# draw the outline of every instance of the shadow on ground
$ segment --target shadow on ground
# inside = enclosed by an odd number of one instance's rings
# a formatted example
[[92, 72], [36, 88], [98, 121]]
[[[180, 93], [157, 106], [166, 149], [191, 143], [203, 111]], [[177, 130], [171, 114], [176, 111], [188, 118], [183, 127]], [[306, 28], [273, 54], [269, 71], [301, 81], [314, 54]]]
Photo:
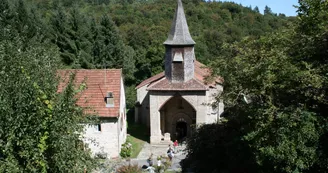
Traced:
[[134, 123], [134, 109], [130, 109], [127, 114], [127, 118], [128, 124], [127, 133], [136, 138], [149, 143], [150, 141], [149, 130], [146, 125], [141, 124], [137, 123]]

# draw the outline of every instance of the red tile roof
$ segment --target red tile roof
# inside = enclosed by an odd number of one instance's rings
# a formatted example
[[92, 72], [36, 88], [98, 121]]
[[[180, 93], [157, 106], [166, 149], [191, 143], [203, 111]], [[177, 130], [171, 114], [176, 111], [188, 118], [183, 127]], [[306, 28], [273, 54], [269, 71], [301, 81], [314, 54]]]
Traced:
[[145, 80], [139, 84], [136, 88], [137, 89], [142, 87], [148, 84], [156, 81], [164, 77], [165, 76], [164, 72], [162, 72]]
[[[223, 79], [220, 77], [216, 78], [210, 82], [209, 83], [206, 79], [210, 74], [210, 69], [208, 68], [203, 64], [196, 60], [195, 59], [194, 66], [194, 79], [201, 83], [207, 87], [215, 87], [215, 83], [223, 83]], [[153, 83], [165, 77], [164, 71], [152, 77], [145, 80], [139, 84], [136, 88], [137, 89], [149, 84]], [[170, 86], [169, 87], [167, 83], [165, 85], [169, 88], [167, 89], [172, 89], [173, 85]], [[181, 89], [181, 84], [179, 87], [176, 85], [173, 86], [177, 86], [177, 89]], [[165, 83], [164, 81], [162, 82], [162, 81], [159, 83]], [[161, 87], [157, 87], [155, 88], [159, 88]], [[194, 87], [197, 85], [195, 84], [196, 85], [192, 87]], [[185, 89], [183, 90], [186, 90], [186, 86]], [[187, 82], [189, 82], [188, 80]], [[192, 83], [194, 83], [193, 81]], [[200, 89], [199, 87], [198, 89]]]
[[[58, 70], [58, 74], [62, 79], [60, 83], [58, 88], [58, 92], [61, 92], [64, 88], [71, 73], [75, 72], [76, 76], [75, 77], [75, 84], [79, 85], [84, 81], [86, 85], [86, 89], [81, 92], [78, 99], [77, 104], [82, 107], [89, 108], [86, 112], [89, 113], [95, 113], [102, 117], [118, 117], [120, 108], [120, 94], [122, 73], [122, 69], [109, 69], [103, 70]], [[114, 107], [107, 108], [103, 98], [106, 96], [107, 92], [112, 92], [114, 99]]]

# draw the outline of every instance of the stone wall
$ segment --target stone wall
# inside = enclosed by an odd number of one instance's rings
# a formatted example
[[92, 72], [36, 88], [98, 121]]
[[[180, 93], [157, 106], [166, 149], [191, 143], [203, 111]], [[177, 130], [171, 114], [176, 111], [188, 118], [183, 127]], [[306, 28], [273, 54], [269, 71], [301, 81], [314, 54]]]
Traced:
[[127, 132], [127, 124], [126, 107], [126, 103], [125, 92], [123, 80], [121, 77], [121, 87], [120, 104], [120, 115], [119, 119], [120, 125], [119, 127], [121, 128], [119, 132], [119, 150], [121, 150], [121, 145], [126, 142]]
[[[220, 100], [218, 104], [218, 112], [217, 117], [218, 115], [218, 120], [222, 119], [221, 118], [222, 113], [224, 112], [224, 105], [223, 100]], [[216, 94], [220, 95], [223, 91], [223, 86], [219, 84], [217, 84], [216, 86], [218, 93]]]
[[89, 125], [85, 127], [84, 141], [91, 150], [93, 155], [94, 155], [98, 153], [106, 153], [108, 158], [118, 157], [120, 148], [119, 143], [118, 135], [119, 130], [118, 123], [117, 118], [113, 119], [102, 120], [101, 127], [101, 131], [98, 131], [98, 129], [97, 125]]
[[[222, 85], [217, 84], [216, 87], [209, 88], [209, 91], [147, 91], [147, 86], [143, 86], [137, 90], [137, 98], [141, 105], [140, 107], [136, 108], [135, 120], [141, 120], [142, 123], [147, 125], [151, 130], [151, 143], [157, 143], [161, 140], [163, 132], [162, 131], [164, 128], [166, 132], [174, 133], [174, 130], [166, 130], [170, 128], [168, 127], [163, 128], [160, 110], [163, 106], [168, 101], [175, 96], [180, 96], [193, 107], [196, 111], [196, 124], [214, 123], [220, 120], [220, 116], [223, 112], [224, 106], [222, 101], [216, 102], [216, 98], [223, 90]], [[173, 124], [172, 120], [165, 120], [166, 123]], [[171, 107], [173, 106], [168, 106], [168, 109], [175, 109]], [[216, 107], [212, 107], [213, 103], [215, 103]], [[191, 114], [186, 109], [187, 114]]]
[[194, 48], [193, 46], [191, 47], [185, 47], [184, 50], [184, 81], [187, 81], [193, 78], [194, 76], [194, 61], [195, 57], [194, 52]]
[[151, 137], [150, 139], [151, 143], [158, 143], [160, 142], [162, 133], [160, 129], [160, 112], [159, 110], [170, 98], [176, 96], [174, 95], [179, 95], [191, 105], [193, 106], [196, 111], [196, 124], [199, 124], [206, 123], [206, 118], [207, 108], [206, 103], [207, 99], [205, 91], [190, 91], [174, 92], [172, 91], [168, 92], [164, 91], [160, 92], [156, 91], [150, 91], [150, 111], [151, 133]]
[[172, 53], [172, 49], [171, 46], [166, 45], [165, 48], [166, 48], [165, 51], [166, 49], [165, 54], [165, 75], [167, 79], [171, 81], [172, 79], [172, 55], [173, 57]]
[[149, 112], [149, 94], [147, 90], [147, 85], [142, 87], [138, 89], [137, 90], [137, 102], [141, 103], [140, 104], [140, 106], [136, 107], [135, 114], [135, 122], [136, 122], [140, 123], [145, 124], [149, 127], [150, 127]]
[[85, 127], [84, 142], [91, 150], [93, 156], [97, 154], [98, 153], [106, 153], [108, 158], [119, 157], [120, 149], [121, 151], [121, 146], [126, 140], [126, 121], [125, 121], [123, 116], [122, 115], [119, 119], [115, 118], [102, 118], [101, 121], [101, 131], [98, 131], [98, 129], [97, 125], [88, 125]]

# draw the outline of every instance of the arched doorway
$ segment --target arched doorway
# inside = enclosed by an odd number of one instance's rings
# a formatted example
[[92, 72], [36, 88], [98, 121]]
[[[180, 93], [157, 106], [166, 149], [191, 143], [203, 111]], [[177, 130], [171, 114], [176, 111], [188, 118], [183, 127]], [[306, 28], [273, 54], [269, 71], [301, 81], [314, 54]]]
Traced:
[[191, 135], [191, 125], [196, 123], [196, 111], [193, 105], [191, 104], [182, 97], [178, 95], [172, 97], [168, 100], [161, 106], [159, 110], [160, 112], [160, 127], [162, 134], [166, 133], [170, 133], [171, 140], [176, 140], [176, 139], [180, 140], [185, 138]]

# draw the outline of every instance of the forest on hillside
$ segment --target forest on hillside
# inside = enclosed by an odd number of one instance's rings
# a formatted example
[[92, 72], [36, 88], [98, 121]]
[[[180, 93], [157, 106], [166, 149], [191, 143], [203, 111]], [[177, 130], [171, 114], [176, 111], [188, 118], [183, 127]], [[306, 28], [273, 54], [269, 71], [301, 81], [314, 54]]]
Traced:
[[[2, 14], [1, 27], [13, 29], [8, 33], [3, 33], [2, 38], [11, 39], [12, 36], [17, 34], [24, 38], [24, 43], [29, 44], [33, 41], [45, 42], [46, 41], [58, 48], [63, 68], [84, 68], [88, 69], [97, 68], [123, 68], [127, 90], [127, 103], [129, 108], [133, 107], [135, 96], [135, 86], [145, 79], [163, 71], [164, 63], [164, 48], [163, 44], [168, 34], [175, 11], [176, 0], [140, 0], [136, 1], [106, 0], [16, 0], [12, 1], [2, 0], [2, 8], [9, 8], [6, 12]], [[260, 13], [257, 7], [246, 7], [230, 2], [206, 2], [198, 0], [185, 0], [184, 6], [189, 28], [193, 38], [196, 42], [195, 51], [197, 59], [202, 63], [207, 64], [221, 55], [230, 55], [222, 49], [224, 43], [233, 43], [245, 37], [257, 38], [268, 33], [287, 27], [294, 18], [279, 14], [273, 13], [268, 6], [264, 11], [264, 15]]]
[[[212, 77], [219, 76], [224, 78], [224, 92], [217, 97], [217, 101], [224, 101], [225, 111], [218, 123], [200, 125], [186, 142], [186, 158], [181, 162], [182, 170], [202, 173], [206, 172], [253, 173], [328, 173], [328, 58], [328, 1], [308, 0], [300, 0], [296, 17], [287, 17], [282, 14], [276, 14], [267, 7], [261, 15], [256, 7], [243, 7], [235, 3], [191, 0], [183, 2], [191, 34], [196, 43], [196, 58], [212, 68]], [[59, 68], [122, 68], [124, 72], [128, 106], [132, 109], [135, 98], [135, 84], [163, 70], [164, 52], [164, 42], [170, 27], [176, 4], [174, 0], [0, 0], [0, 172], [90, 172], [98, 165], [81, 144], [80, 135], [84, 130], [80, 123], [93, 124], [98, 121], [86, 115], [82, 108], [76, 106], [76, 89], [73, 74], [66, 88], [62, 93], [57, 93], [58, 81], [55, 76]]]

